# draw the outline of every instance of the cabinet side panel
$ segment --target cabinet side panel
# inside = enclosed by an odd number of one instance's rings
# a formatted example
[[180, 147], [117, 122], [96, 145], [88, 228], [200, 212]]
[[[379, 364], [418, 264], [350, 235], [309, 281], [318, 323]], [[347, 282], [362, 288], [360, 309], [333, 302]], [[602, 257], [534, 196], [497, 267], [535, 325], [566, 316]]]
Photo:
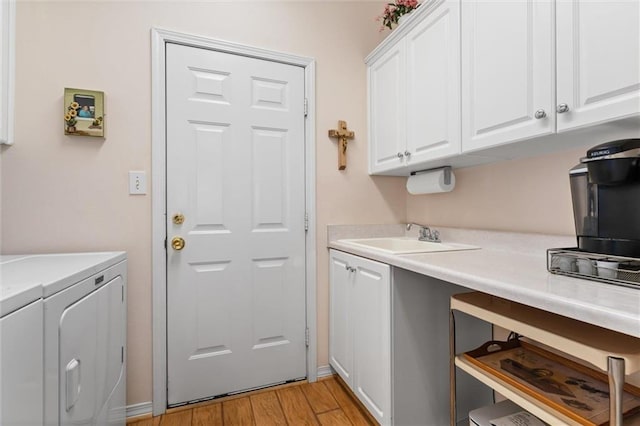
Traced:
[[[405, 270], [394, 268], [392, 283], [392, 307], [393, 397], [393, 413], [394, 425], [407, 425], [425, 424], [442, 425], [449, 424], [449, 300], [451, 295], [468, 291], [464, 288]], [[457, 396], [458, 420], [466, 418], [469, 410], [492, 403], [492, 391], [466, 374], [458, 374]], [[479, 346], [491, 338], [491, 326], [485, 323], [456, 313], [457, 345], [460, 350], [467, 350]]]

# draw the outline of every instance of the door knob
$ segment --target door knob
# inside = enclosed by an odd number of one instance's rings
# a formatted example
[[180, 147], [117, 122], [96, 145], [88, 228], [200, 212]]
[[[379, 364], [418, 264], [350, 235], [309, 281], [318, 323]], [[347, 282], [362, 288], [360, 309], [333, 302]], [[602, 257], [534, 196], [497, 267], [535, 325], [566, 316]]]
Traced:
[[183, 214], [181, 213], [177, 213], [173, 215], [172, 220], [174, 224], [180, 225], [184, 223], [185, 218]]
[[562, 103], [557, 106], [556, 111], [558, 113], [565, 113], [569, 111], [569, 107], [566, 103]]
[[171, 241], [171, 245], [173, 249], [178, 251], [182, 250], [185, 246], [185, 240], [181, 237], [173, 237]]
[[540, 109], [536, 111], [534, 116], [535, 116], [536, 119], [542, 119], [546, 117], [547, 115], [544, 109]]

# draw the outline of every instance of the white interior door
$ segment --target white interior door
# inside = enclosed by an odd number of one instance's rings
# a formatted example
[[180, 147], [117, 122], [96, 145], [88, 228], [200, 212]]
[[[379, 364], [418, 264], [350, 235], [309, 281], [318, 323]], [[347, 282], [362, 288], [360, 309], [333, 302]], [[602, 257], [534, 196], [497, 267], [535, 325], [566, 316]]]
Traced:
[[[166, 49], [167, 149], [167, 311], [168, 401], [170, 405], [268, 385], [306, 376], [305, 313], [305, 226], [304, 113], [304, 68], [205, 49], [169, 44]], [[177, 235], [186, 241], [183, 250], [173, 249], [171, 241]], [[173, 216], [179, 212], [184, 216], [183, 224], [174, 223]]]

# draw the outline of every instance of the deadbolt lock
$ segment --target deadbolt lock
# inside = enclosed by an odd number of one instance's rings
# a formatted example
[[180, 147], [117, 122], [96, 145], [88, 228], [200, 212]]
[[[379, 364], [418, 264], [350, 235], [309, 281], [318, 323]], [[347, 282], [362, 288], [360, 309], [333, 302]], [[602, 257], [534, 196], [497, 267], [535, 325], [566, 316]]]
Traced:
[[171, 245], [173, 249], [178, 251], [182, 250], [185, 246], [185, 240], [181, 237], [173, 237], [171, 241]]
[[181, 213], [177, 213], [173, 215], [172, 219], [174, 224], [180, 225], [184, 223], [185, 218], [183, 214]]

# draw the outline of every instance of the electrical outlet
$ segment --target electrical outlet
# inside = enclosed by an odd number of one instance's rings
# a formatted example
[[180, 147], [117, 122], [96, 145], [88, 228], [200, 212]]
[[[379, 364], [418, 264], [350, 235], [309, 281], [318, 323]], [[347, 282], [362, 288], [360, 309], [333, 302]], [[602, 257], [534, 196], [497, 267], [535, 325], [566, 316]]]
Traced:
[[129, 194], [134, 195], [139, 195], [146, 194], [146, 173], [143, 171], [129, 171]]

